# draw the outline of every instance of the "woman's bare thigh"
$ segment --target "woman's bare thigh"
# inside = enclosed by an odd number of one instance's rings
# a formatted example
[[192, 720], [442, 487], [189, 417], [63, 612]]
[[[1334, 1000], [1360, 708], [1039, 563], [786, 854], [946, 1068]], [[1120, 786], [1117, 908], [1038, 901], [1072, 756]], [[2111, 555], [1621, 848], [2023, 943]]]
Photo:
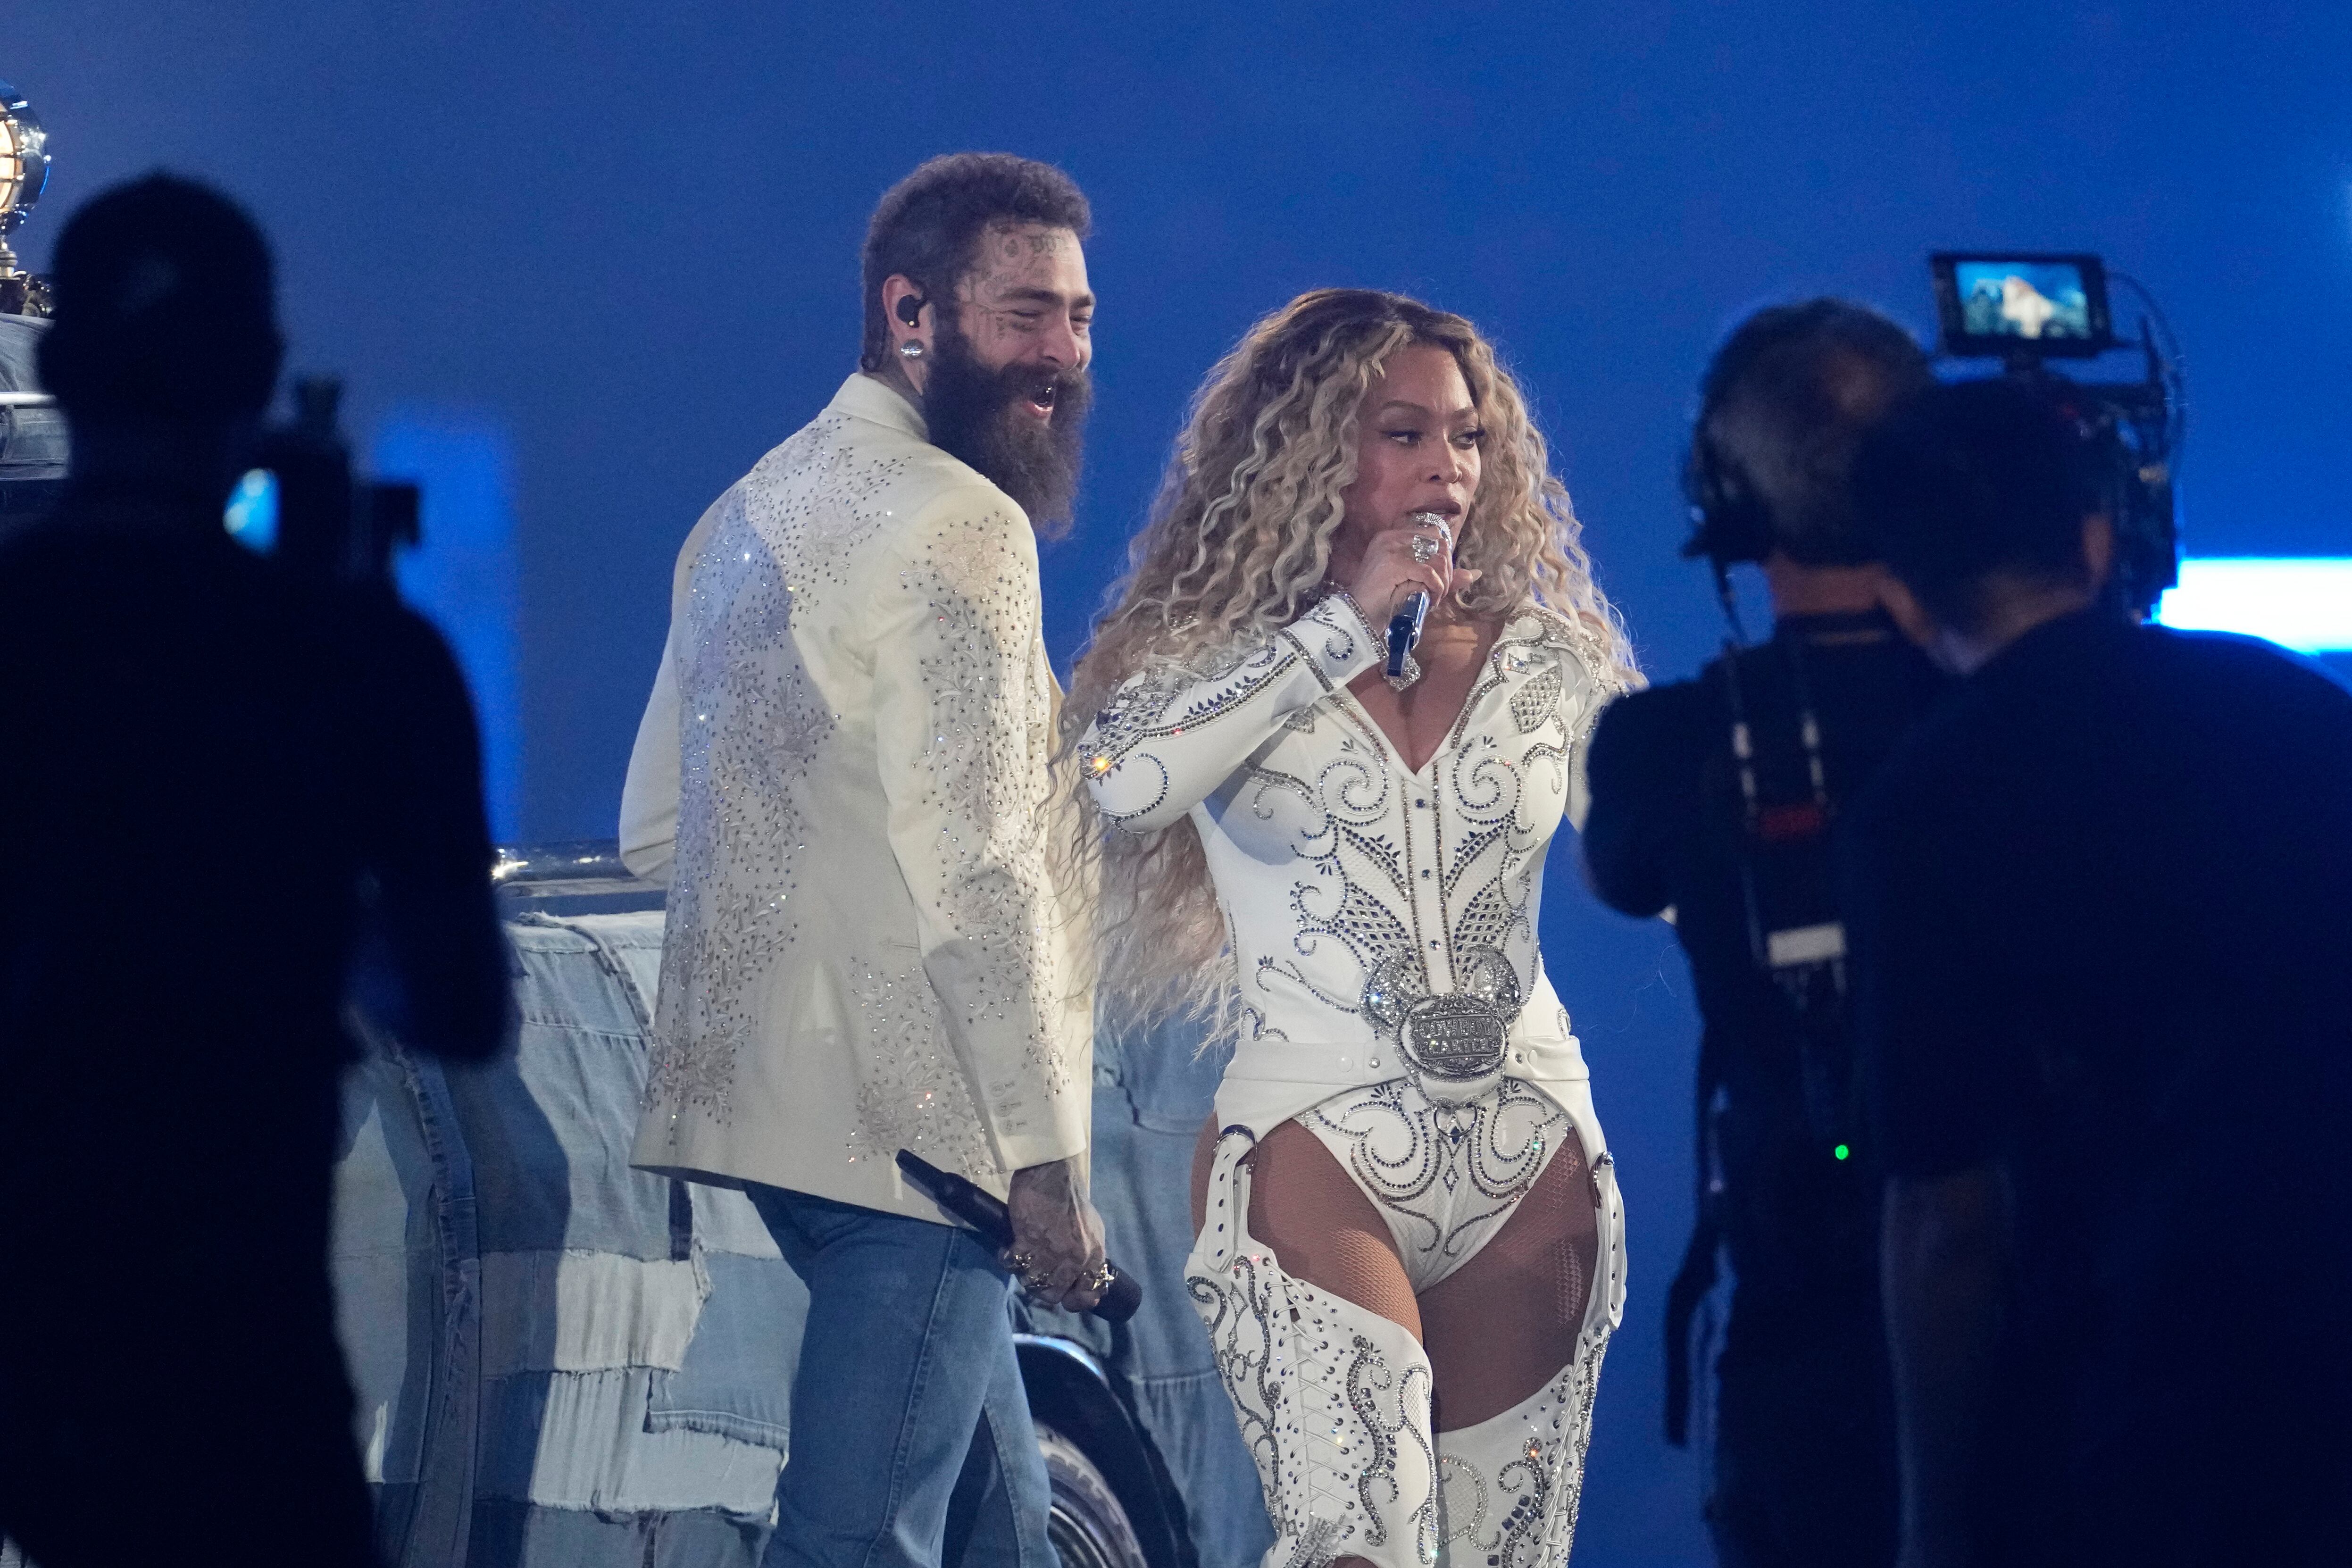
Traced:
[[[1286, 1121], [1261, 1138], [1245, 1160], [1251, 1172], [1250, 1234], [1272, 1251], [1285, 1273], [1400, 1324], [1419, 1339], [1423, 1331], [1423, 1319], [1395, 1241], [1378, 1208], [1319, 1139], [1296, 1122]], [[1218, 1130], [1213, 1116], [1202, 1132], [1193, 1164], [1192, 1211], [1196, 1232], [1205, 1222], [1206, 1195]]]
[[1517, 1207], [1486, 1244], [1461, 1268], [1422, 1293], [1417, 1301], [1433, 1376], [1434, 1426], [1443, 1432], [1475, 1426], [1524, 1402], [1544, 1387], [1573, 1358], [1597, 1273], [1600, 1236], [1598, 1196], [1580, 1141], [1571, 1129]]

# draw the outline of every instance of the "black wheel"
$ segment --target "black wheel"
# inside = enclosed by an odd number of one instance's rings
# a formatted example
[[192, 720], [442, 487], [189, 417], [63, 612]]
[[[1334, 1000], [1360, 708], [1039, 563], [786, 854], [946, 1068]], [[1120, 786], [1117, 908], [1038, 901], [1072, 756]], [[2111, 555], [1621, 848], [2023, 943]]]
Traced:
[[1052, 1493], [1047, 1533], [1063, 1568], [1150, 1568], [1149, 1562], [1123, 1507], [1099, 1469], [1076, 1443], [1042, 1423], [1036, 1428], [1038, 1443], [1046, 1463]]

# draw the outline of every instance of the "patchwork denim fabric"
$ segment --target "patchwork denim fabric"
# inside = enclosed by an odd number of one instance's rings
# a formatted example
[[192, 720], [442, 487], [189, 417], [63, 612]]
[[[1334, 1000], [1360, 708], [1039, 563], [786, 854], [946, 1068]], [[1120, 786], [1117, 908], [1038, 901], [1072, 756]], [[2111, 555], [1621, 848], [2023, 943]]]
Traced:
[[764, 1543], [783, 1446], [765, 1407], [656, 1419], [659, 1393], [693, 1359], [713, 1383], [773, 1391], [789, 1378], [789, 1348], [770, 1347], [761, 1364], [730, 1365], [725, 1310], [706, 1338], [701, 1323], [715, 1289], [751, 1268], [790, 1277], [742, 1194], [698, 1188], [632, 1170], [627, 1149], [645, 1081], [646, 1018], [662, 918], [655, 912], [510, 924], [521, 1032], [516, 1055], [484, 1066], [446, 1069], [384, 1040], [352, 1080], [338, 1191], [337, 1275], [346, 1349], [359, 1393], [358, 1432], [377, 1491], [378, 1548], [388, 1563], [424, 1568], [458, 1559], [584, 1568], [628, 1568], [677, 1557], [750, 1568]]
[[[750, 1566], [768, 1542], [774, 1484], [786, 1452], [807, 1292], [744, 1192], [651, 1177], [627, 1164], [663, 919], [655, 911], [511, 924], [523, 1033], [516, 1057], [481, 1068], [448, 1070], [383, 1041], [348, 1086], [334, 1268], [384, 1558], [405, 1568], [472, 1560], [623, 1568], [648, 1562]], [[1098, 1047], [1092, 1181], [1112, 1253], [1145, 1280], [1143, 1310], [1116, 1332], [1095, 1319], [1036, 1313], [1038, 1328], [1087, 1343], [1121, 1379], [1184, 1500], [1202, 1568], [1249, 1568], [1272, 1541], [1255, 1479], [1181, 1277], [1192, 1239], [1187, 1197], [1192, 1151], [1223, 1064], [1194, 1056], [1198, 1035], [1181, 1025]]]
[[743, 1194], [698, 1186], [695, 1190], [700, 1257], [710, 1286], [694, 1337], [677, 1368], [654, 1374], [646, 1426], [649, 1432], [685, 1430], [706, 1432], [771, 1447], [789, 1458], [793, 1371], [808, 1310], [808, 1292], [761, 1227], [764, 1257], [740, 1243], [722, 1249], [701, 1226], [705, 1212], [725, 1199], [727, 1208], [753, 1212]]
[[683, 1184], [635, 1171], [628, 1164], [629, 1144], [646, 1081], [646, 1023], [642, 1002], [622, 955], [632, 924], [659, 933], [659, 916], [652, 913], [510, 924], [509, 929], [521, 968], [514, 991], [520, 1021], [518, 1050], [509, 1060], [447, 1074], [459, 1129], [473, 1154], [481, 1246], [486, 1253], [544, 1250], [600, 1252], [659, 1261], [687, 1258], [691, 1221]]

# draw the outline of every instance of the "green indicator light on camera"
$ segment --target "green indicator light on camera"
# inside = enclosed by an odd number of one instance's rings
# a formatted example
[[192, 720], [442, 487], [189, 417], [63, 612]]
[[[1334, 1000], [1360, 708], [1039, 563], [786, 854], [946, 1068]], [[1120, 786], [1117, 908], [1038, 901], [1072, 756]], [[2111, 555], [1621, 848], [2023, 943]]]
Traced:
[[1834, 1146], [1832, 1151], [1834, 1158], [1839, 1161], [1844, 1161], [1848, 1159], [1850, 1154], [1850, 1147], [1843, 1142]]

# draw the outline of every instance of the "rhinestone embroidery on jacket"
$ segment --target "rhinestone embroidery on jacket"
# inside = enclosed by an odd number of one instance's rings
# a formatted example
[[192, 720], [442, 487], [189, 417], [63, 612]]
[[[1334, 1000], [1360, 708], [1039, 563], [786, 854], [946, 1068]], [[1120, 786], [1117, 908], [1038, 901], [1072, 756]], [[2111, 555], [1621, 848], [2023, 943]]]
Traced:
[[[1008, 684], [1005, 671], [1032, 669], [1039, 653], [1040, 601], [1024, 587], [1027, 563], [1012, 542], [1021, 520], [999, 514], [964, 519], [926, 548], [922, 564], [901, 574], [901, 590], [922, 596], [931, 613], [919, 663], [920, 689], [929, 705], [929, 744], [921, 757], [882, 760], [886, 769], [903, 763], [922, 797], [946, 819], [937, 847], [949, 906], [937, 912], [942, 925], [954, 933], [976, 1005], [1000, 1017], [1021, 998], [1066, 996], [1070, 988], [1051, 934], [1029, 912], [1050, 905], [1053, 793], [1048, 786], [1052, 697], [1045, 676]], [[1033, 1034], [1027, 1052], [1055, 1089], [1067, 1087], [1070, 1076], [1054, 1038]]]
[[856, 997], [864, 1035], [864, 1048], [856, 1053], [860, 1079], [856, 1123], [845, 1142], [850, 1159], [889, 1159], [899, 1148], [913, 1151], [945, 1169], [976, 1174], [999, 1169], [962, 1069], [951, 1051], [935, 993], [919, 962], [889, 973], [861, 962], [854, 965]]
[[[793, 897], [809, 830], [801, 791], [835, 734], [793, 642], [794, 616], [846, 587], [887, 518], [877, 498], [907, 473], [907, 458], [861, 458], [845, 438], [847, 416], [826, 414], [774, 450], [719, 502], [710, 534], [690, 567], [677, 648], [682, 718], [679, 814], [649, 1099], [677, 1115], [690, 1109], [723, 1125], [731, 1120], [737, 1054], [755, 1037], [757, 998], [800, 931]], [[972, 1006], [1001, 1016], [1026, 985], [1041, 997], [1066, 994], [1054, 934], [1031, 912], [1044, 906], [1052, 687], [1038, 641], [1035, 583], [1014, 542], [1026, 525], [1008, 513], [967, 517], [920, 544], [920, 560], [883, 587], [922, 596], [918, 671], [926, 739], [919, 755], [884, 759], [941, 809], [940, 923], [955, 935]], [[859, 1125], [849, 1132], [852, 1158], [926, 1143], [954, 1157], [940, 1163], [977, 1173], [995, 1168], [986, 1131], [919, 963], [897, 973], [860, 965], [859, 1000], [869, 1048], [860, 1054]], [[1054, 1041], [1036, 1038], [1029, 1050], [1057, 1089], [1068, 1081]]]
[[840, 445], [845, 416], [823, 416], [765, 457], [719, 503], [718, 521], [690, 570], [677, 652], [682, 721], [678, 823], [647, 1098], [728, 1122], [737, 1055], [756, 1029], [752, 997], [797, 931], [792, 898], [806, 829], [797, 787], [831, 738], [835, 721], [817, 700], [790, 636], [795, 607], [844, 585], [843, 556], [884, 520], [870, 500], [901, 470], [898, 458], [854, 463]]

